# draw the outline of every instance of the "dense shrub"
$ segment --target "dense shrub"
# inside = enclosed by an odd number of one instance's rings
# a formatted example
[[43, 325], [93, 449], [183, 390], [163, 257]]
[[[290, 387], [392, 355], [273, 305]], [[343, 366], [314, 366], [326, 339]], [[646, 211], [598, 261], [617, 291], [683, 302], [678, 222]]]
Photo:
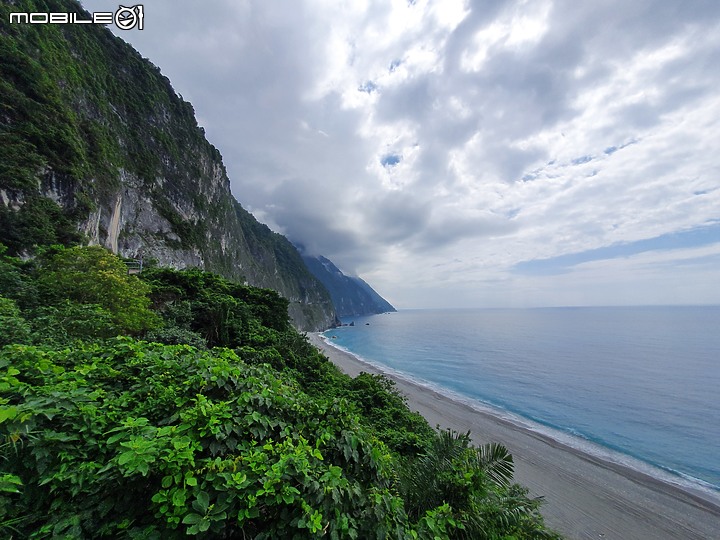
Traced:
[[0, 358], [0, 383], [4, 403], [0, 414], [7, 439], [3, 449], [3, 472], [23, 483], [0, 519], [10, 521], [21, 536], [67, 535], [81, 537], [126, 535], [165, 538], [207, 532], [214, 536], [240, 536], [282, 538], [320, 536], [323, 531], [341, 536], [365, 538], [402, 535], [407, 526], [401, 500], [392, 491], [391, 457], [381, 444], [363, 431], [357, 419], [344, 410], [342, 402], [321, 406], [293, 386], [282, 382], [271, 369], [247, 365], [229, 350], [200, 351], [186, 346], [165, 346], [119, 338], [108, 343], [58, 351], [18, 345], [4, 349]]
[[30, 339], [30, 328], [28, 324], [22, 316], [14, 301], [10, 299], [0, 296], [0, 346], [16, 343], [28, 343]]
[[[12, 538], [178, 538], [192, 535], [207, 538], [471, 538], [514, 539], [547, 537], [537, 505], [523, 488], [511, 484], [512, 459], [502, 445], [470, 446], [469, 435], [434, 431], [419, 414], [411, 412], [391, 381], [376, 375], [345, 376], [289, 325], [286, 301], [273, 291], [244, 286], [200, 270], [156, 269], [143, 273], [143, 281], [128, 275], [122, 261], [101, 248], [45, 248], [31, 263], [5, 256], [0, 244], [0, 347], [0, 402], [0, 536]], [[133, 332], [137, 337], [112, 337]]]
[[[135, 276], [128, 275], [127, 268], [122, 261], [107, 250], [99, 246], [63, 248], [58, 246], [42, 255], [38, 278], [41, 292], [51, 304], [56, 305], [66, 301], [83, 306], [93, 305], [97, 311], [105, 313], [109, 319], [122, 333], [135, 334], [159, 326], [160, 320], [156, 314], [149, 309], [150, 302], [147, 296], [150, 288]], [[110, 335], [118, 335], [113, 328]], [[102, 332], [96, 337], [103, 337]]]

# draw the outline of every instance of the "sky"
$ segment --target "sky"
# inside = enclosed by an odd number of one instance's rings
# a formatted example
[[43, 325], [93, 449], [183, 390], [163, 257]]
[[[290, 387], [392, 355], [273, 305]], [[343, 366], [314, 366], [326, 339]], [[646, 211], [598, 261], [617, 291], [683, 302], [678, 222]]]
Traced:
[[[313, 253], [327, 256], [347, 274], [359, 275], [398, 308], [576, 306], [581, 305], [720, 304], [720, 2], [713, 0], [376, 0], [155, 0], [144, 3], [144, 30], [113, 30], [159, 67], [182, 97], [192, 103], [209, 140], [221, 151], [235, 197], [260, 220]], [[116, 10], [118, 1], [83, 0], [90, 12]]]

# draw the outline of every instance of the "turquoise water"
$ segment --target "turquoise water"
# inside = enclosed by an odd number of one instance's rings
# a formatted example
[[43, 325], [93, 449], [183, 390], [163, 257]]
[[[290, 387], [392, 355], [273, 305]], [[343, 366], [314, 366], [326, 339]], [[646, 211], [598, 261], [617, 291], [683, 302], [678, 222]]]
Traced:
[[607, 450], [615, 460], [635, 466], [639, 463], [709, 490], [720, 490], [720, 307], [604, 307], [594, 308], [495, 309], [479, 310], [411, 310], [354, 319], [355, 325], [326, 331], [331, 342], [386, 370], [390, 370], [462, 400], [493, 407], [500, 412], [528, 421], [551, 435], [573, 443]]

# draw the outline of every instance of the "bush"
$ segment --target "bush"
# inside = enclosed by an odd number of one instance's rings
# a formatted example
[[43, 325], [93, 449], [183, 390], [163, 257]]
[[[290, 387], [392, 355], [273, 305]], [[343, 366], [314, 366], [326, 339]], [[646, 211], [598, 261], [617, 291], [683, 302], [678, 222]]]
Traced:
[[187, 345], [202, 349], [206, 348], [206, 343], [202, 336], [196, 332], [175, 326], [164, 326], [160, 328], [149, 332], [145, 336], [146, 341], [156, 342], [168, 345]]
[[357, 538], [404, 537], [408, 526], [401, 500], [392, 492], [391, 458], [381, 443], [372, 440], [340, 403], [319, 405], [293, 386], [285, 384], [268, 368], [247, 366], [231, 351], [218, 349], [207, 353], [185, 346], [164, 346], [119, 338], [104, 345], [90, 345], [59, 351], [17, 345], [0, 351], [0, 420], [11, 444], [2, 446], [2, 471], [19, 493], [12, 494], [13, 505], [0, 506], [0, 522], [13, 522], [20, 537], [60, 536], [77, 538], [114, 537], [178, 538], [205, 533], [213, 537], [306, 538], [323, 536]]
[[[153, 269], [143, 275], [149, 286], [128, 275], [122, 262], [102, 248], [45, 248], [33, 264], [0, 255], [0, 294], [0, 317], [0, 381], [0, 536], [24, 538], [183, 538], [189, 535], [211, 538], [547, 538], [538, 507], [522, 488], [510, 484], [512, 461], [506, 449], [499, 445], [469, 446], [469, 435], [433, 431], [419, 414], [411, 412], [390, 379], [365, 373], [354, 379], [343, 374], [287, 323], [286, 302], [272, 291], [254, 289], [199, 270]], [[146, 329], [146, 338], [166, 343], [151, 343], [114, 335]], [[149, 290], [154, 305], [165, 321], [149, 310]], [[206, 348], [206, 338], [211, 346], [226, 343], [236, 349]]]
[[98, 304], [78, 304], [65, 299], [54, 305], [37, 308], [31, 311], [32, 319], [33, 343], [57, 346], [63, 346], [79, 340], [95, 340], [109, 338], [123, 334], [122, 329], [116, 324], [114, 315]]
[[136, 334], [160, 326], [160, 318], [150, 310], [149, 287], [135, 276], [129, 275], [123, 262], [107, 250], [99, 246], [63, 248], [58, 246], [44, 252], [40, 258], [40, 272], [38, 281], [42, 294], [51, 305], [57, 305], [66, 300], [76, 304], [87, 305], [96, 305], [109, 314], [113, 324], [123, 333]]
[[29, 343], [30, 339], [30, 328], [28, 324], [22, 316], [14, 301], [10, 299], [0, 296], [0, 346], [16, 343], [23, 344]]

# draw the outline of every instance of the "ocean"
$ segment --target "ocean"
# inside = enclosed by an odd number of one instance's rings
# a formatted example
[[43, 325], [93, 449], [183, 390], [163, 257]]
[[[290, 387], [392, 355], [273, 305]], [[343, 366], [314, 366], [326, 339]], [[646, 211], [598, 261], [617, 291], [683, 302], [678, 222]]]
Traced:
[[352, 319], [355, 324], [326, 331], [328, 341], [388, 373], [403, 377], [481, 409], [491, 411], [600, 457], [630, 466], [671, 482], [720, 494], [720, 306], [708, 307], [597, 307], [524, 309], [412, 310]]

